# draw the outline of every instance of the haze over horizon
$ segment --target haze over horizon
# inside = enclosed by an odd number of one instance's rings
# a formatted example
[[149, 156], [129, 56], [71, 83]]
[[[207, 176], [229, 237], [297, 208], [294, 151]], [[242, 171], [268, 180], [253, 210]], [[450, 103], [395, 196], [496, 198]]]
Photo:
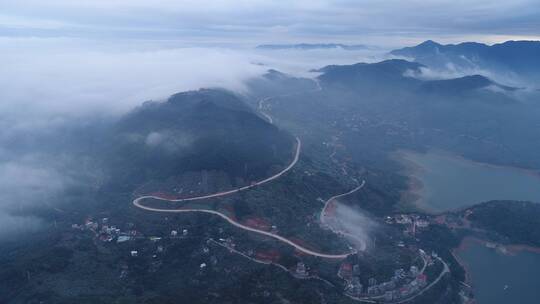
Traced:
[[[500, 3], [485, 0], [473, 1], [372, 1], [330, 0], [303, 1], [196, 1], [192, 0], [151, 2], [140, 0], [90, 0], [80, 1], [54, 0], [45, 2], [33, 0], [19, 1], [7, 0], [0, 3], [0, 62], [4, 68], [0, 75], [4, 99], [15, 101], [19, 104], [36, 105], [36, 95], [48, 99], [45, 112], [66, 113], [96, 111], [124, 111], [147, 99], [162, 99], [178, 91], [217, 86], [242, 92], [244, 81], [271, 68], [306, 77], [308, 71], [330, 64], [348, 64], [358, 62], [373, 62], [387, 58], [385, 54], [395, 48], [414, 45], [429, 39], [442, 43], [455, 43], [469, 41], [496, 43], [508, 40], [540, 39], [540, 7], [532, 0], [524, 0]], [[346, 52], [338, 50], [312, 50], [308, 52], [291, 51], [274, 54], [252, 50], [258, 44], [281, 44], [286, 43], [337, 43], [369, 45], [376, 48]], [[0, 107], [10, 113], [13, 108], [9, 102]]]
[[151, 2], [139, 0], [108, 1], [104, 0], [82, 1], [54, 0], [45, 2], [33, 0], [22, 1], [6, 0], [0, 6], [0, 37], [62, 37], [96, 39], [100, 40], [117, 39], [180, 41], [188, 45], [254, 45], [264, 43], [321, 42], [357, 43], [396, 47], [419, 43], [424, 40], [433, 39], [444, 43], [470, 41], [493, 43], [509, 40], [540, 39], [540, 7], [535, 0], [524, 0], [495, 3], [487, 0], [467, 1], [440, 0], [427, 2], [421, 1], [353, 1], [349, 0], [331, 1], [327, 0], [307, 1], [272, 1], [268, 0], [242, 1], [223, 0], [217, 1], [196, 1], [192, 0]]

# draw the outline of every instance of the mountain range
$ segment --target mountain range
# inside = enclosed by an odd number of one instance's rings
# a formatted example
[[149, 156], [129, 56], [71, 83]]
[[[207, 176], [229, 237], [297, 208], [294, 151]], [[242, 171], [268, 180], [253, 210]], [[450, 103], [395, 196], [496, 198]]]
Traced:
[[482, 43], [470, 42], [445, 45], [429, 40], [413, 47], [407, 47], [391, 51], [390, 55], [408, 58], [432, 68], [441, 70], [462, 71], [468, 73], [483, 72], [504, 81], [514, 83], [524, 83], [533, 84], [540, 79], [540, 41], [509, 41], [502, 43], [491, 45], [487, 45]]
[[[534, 151], [540, 147], [538, 132], [529, 126], [537, 124], [540, 111], [538, 105], [520, 99], [521, 90], [503, 84], [486, 76], [476, 74], [446, 79], [427, 79], [421, 76], [426, 66], [420, 63], [397, 59], [373, 63], [360, 63], [348, 65], [330, 65], [317, 70], [320, 74], [316, 79], [322, 88], [322, 92], [310, 91], [282, 97], [272, 102], [272, 110], [278, 118], [286, 123], [297, 125], [297, 133], [309, 129], [319, 129], [313, 135], [315, 140], [331, 126], [340, 126], [336, 132], [352, 128], [358, 130], [347, 135], [343, 135], [351, 152], [359, 163], [374, 163], [381, 159], [380, 150], [390, 152], [396, 149], [410, 149], [421, 150], [429, 148], [443, 149], [472, 159], [499, 164], [523, 167], [540, 168], [540, 160]], [[281, 76], [279, 82], [286, 83]]]

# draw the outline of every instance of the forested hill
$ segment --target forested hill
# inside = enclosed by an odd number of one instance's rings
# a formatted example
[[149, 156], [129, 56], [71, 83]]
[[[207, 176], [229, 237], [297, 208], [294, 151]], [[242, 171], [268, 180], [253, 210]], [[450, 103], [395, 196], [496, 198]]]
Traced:
[[540, 204], [531, 202], [499, 201], [491, 201], [476, 206], [470, 209], [474, 212], [467, 218], [472, 221], [475, 226], [486, 230], [493, 231], [502, 236], [508, 238], [509, 243], [517, 244], [521, 244], [533, 246], [540, 246]]
[[147, 102], [124, 117], [115, 125], [107, 136], [106, 163], [118, 181], [134, 185], [150, 180], [163, 180], [189, 172], [214, 171], [229, 177], [231, 183], [246, 183], [263, 178], [283, 167], [291, 160], [294, 143], [293, 137], [267, 122], [245, 105], [239, 97], [227, 91], [206, 89], [175, 94], [165, 102]]

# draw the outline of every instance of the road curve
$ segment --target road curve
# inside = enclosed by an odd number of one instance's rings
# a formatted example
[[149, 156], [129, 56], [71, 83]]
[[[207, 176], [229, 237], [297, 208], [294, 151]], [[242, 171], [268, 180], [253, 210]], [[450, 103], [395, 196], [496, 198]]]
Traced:
[[314, 251], [297, 244], [279, 235], [247, 226], [237, 222], [223, 213], [214, 210], [202, 209], [166, 209], [149, 207], [142, 204], [141, 202], [146, 199], [153, 199], [172, 202], [185, 202], [225, 196], [255, 187], [271, 181], [281, 176], [290, 170], [298, 161], [301, 148], [301, 140], [296, 136], [296, 148], [295, 155], [291, 163], [284, 169], [278, 173], [272, 176], [260, 181], [247, 186], [242, 187], [222, 192], [190, 198], [176, 199], [170, 199], [158, 196], [152, 195], [141, 196], [132, 201], [133, 205], [141, 209], [149, 211], [171, 213], [194, 212], [205, 213], [217, 215], [236, 227], [252, 232], [271, 237], [292, 246], [303, 253], [324, 258], [335, 259], [343, 259], [354, 252], [343, 254], [326, 254]]
[[354, 252], [343, 254], [326, 254], [314, 251], [297, 244], [283, 237], [273, 233], [262, 230], [257, 229], [244, 225], [234, 220], [228, 216], [220, 212], [214, 210], [200, 209], [166, 209], [156, 208], [145, 206], [141, 203], [141, 201], [150, 197], [139, 197], [132, 202], [137, 207], [148, 211], [159, 212], [175, 213], [190, 212], [195, 212], [213, 214], [218, 216], [224, 219], [232, 225], [241, 229], [252, 232], [264, 235], [278, 240], [292, 246], [296, 249], [306, 254], [323, 258], [334, 259], [344, 259]]
[[[141, 209], [154, 212], [176, 213], [189, 212], [195, 212], [213, 214], [218, 216], [224, 219], [232, 225], [244, 230], [260, 234], [276, 239], [285, 243], [306, 254], [323, 258], [336, 259], [343, 259], [350, 255], [355, 253], [354, 251], [346, 254], [325, 254], [314, 251], [297, 244], [279, 235], [247, 226], [237, 222], [223, 213], [214, 210], [202, 209], [164, 209], [145, 206], [141, 202], [146, 199], [153, 199], [172, 202], [183, 202], [207, 199], [224, 196], [243, 191], [261, 185], [276, 179], [286, 173], [294, 167], [298, 160], [301, 149], [301, 140], [296, 136], [296, 149], [294, 157], [291, 163], [281, 171], [276, 174], [265, 179], [246, 186], [226, 191], [196, 197], [176, 199], [171, 199], [153, 195], [147, 195], [138, 197], [132, 202], [134, 206]], [[260, 112], [268, 119], [270, 123], [273, 123], [271, 116], [262, 111], [263, 102], [271, 98], [270, 97], [260, 100], [259, 107]], [[354, 192], [363, 186], [363, 184], [358, 188], [353, 190], [348, 193], [333, 197], [332, 199]], [[317, 82], [318, 87], [317, 90], [321, 89]]]
[[363, 188], [366, 182], [365, 181], [363, 179], [359, 186], [345, 193], [344, 193], [337, 195], [334, 196], [328, 199], [325, 203], [323, 209], [322, 208], [319, 218], [320, 216], [320, 222], [324, 224], [325, 222], [324, 218], [325, 216], [325, 212], [331, 202], [341, 197], [343, 197], [351, 194]]
[[296, 136], [296, 149], [294, 157], [290, 164], [280, 172], [263, 180], [253, 183], [249, 185], [221, 192], [205, 195], [187, 198], [171, 199], [153, 195], [147, 195], [139, 197], [138, 199], [153, 199], [165, 201], [176, 202], [183, 202], [200, 200], [219, 197], [228, 195], [249, 189], [266, 183], [278, 178], [292, 169], [299, 159], [299, 155], [301, 150], [301, 143], [300, 139]]
[[450, 273], [450, 270], [446, 262], [439, 257], [436, 258], [442, 263], [444, 268], [436, 279], [423, 289], [413, 296], [410, 297], [396, 302], [392, 302], [388, 304], [400, 304], [409, 302], [422, 295], [423, 294], [439, 282], [443, 277], [446, 273]]
[[361, 180], [363, 181], [355, 188], [345, 193], [334, 196], [330, 198], [326, 201], [322, 210], [319, 216], [319, 219], [322, 224], [330, 229], [334, 233], [338, 235], [342, 235], [350, 238], [355, 239], [362, 244], [362, 248], [359, 248], [359, 250], [364, 251], [367, 246], [364, 240], [355, 235], [345, 231], [337, 229], [331, 225], [326, 223], [325, 217], [325, 213], [330, 203], [337, 199], [351, 194], [363, 188], [365, 184], [365, 180]]

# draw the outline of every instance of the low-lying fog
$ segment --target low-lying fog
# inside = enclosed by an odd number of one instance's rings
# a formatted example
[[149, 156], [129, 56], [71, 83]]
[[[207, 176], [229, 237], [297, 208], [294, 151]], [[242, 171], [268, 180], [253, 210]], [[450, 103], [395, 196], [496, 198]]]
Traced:
[[62, 150], [60, 137], [70, 129], [85, 124], [90, 124], [96, 119], [113, 119], [147, 100], [165, 99], [173, 93], [205, 87], [221, 87], [240, 93], [247, 93], [244, 83], [247, 79], [264, 74], [266, 70], [272, 68], [297, 75], [311, 76], [308, 70], [330, 64], [346, 64], [361, 61], [375, 61], [380, 51], [313, 50], [309, 51], [295, 50], [269, 51], [257, 50], [253, 47], [235, 48], [186, 46], [174, 41], [104, 40], [99, 41], [70, 38], [5, 38], [0, 38], [0, 137], [0, 237], [19, 231], [30, 231], [37, 228], [42, 221], [26, 213], [30, 207], [56, 203], [55, 196], [61, 195], [66, 188], [81, 181], [85, 175], [96, 173], [74, 168], [82, 162], [78, 157]]
[[332, 223], [339, 226], [335, 228], [342, 232], [345, 237], [357, 250], [363, 251], [369, 248], [369, 244], [372, 243], [372, 234], [379, 225], [374, 221], [364, 212], [357, 208], [353, 208], [337, 202], [336, 206], [335, 219]]

